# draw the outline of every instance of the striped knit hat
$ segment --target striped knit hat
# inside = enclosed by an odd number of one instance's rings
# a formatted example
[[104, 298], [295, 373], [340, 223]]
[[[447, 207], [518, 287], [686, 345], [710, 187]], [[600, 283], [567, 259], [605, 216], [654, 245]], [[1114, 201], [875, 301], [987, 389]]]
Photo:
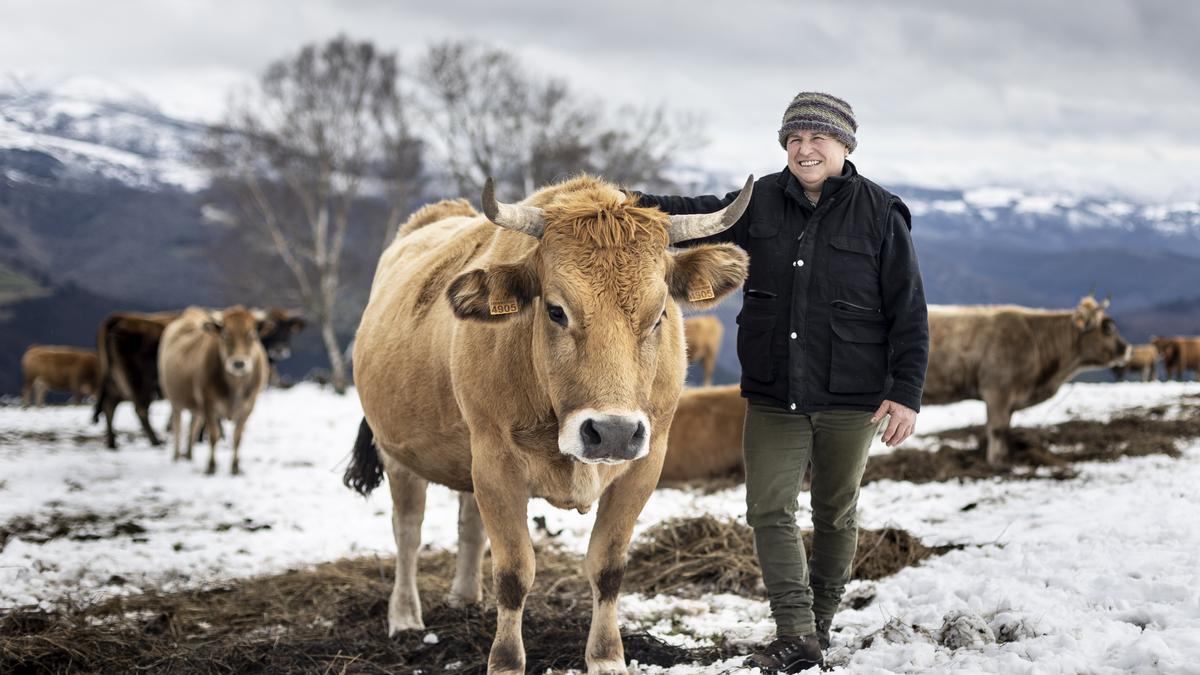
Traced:
[[824, 132], [832, 135], [845, 144], [851, 152], [856, 148], [855, 132], [857, 127], [851, 106], [843, 100], [825, 93], [813, 92], [801, 92], [794, 97], [784, 114], [781, 128], [778, 133], [780, 145], [786, 148], [787, 139], [789, 134], [796, 131], [805, 130]]

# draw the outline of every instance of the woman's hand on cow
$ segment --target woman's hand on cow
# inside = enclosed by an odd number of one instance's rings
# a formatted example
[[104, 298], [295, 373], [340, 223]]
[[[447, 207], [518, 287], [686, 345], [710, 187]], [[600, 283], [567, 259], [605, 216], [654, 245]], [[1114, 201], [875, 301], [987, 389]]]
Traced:
[[914, 410], [903, 405], [889, 400], [884, 400], [871, 419], [872, 423], [878, 423], [886, 415], [890, 415], [890, 421], [881, 439], [888, 447], [895, 447], [908, 438], [914, 431], [917, 414]]

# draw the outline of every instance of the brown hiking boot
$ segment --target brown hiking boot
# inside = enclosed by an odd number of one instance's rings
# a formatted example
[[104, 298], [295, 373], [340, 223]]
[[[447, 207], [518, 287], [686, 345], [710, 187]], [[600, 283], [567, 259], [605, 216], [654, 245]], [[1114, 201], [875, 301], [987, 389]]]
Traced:
[[764, 673], [797, 673], [812, 667], [823, 665], [823, 655], [817, 636], [813, 634], [805, 636], [781, 636], [750, 656], [743, 662], [743, 666], [760, 668]]
[[823, 652], [829, 649], [831, 639], [830, 635], [831, 631], [832, 617], [820, 618], [816, 619], [816, 637]]

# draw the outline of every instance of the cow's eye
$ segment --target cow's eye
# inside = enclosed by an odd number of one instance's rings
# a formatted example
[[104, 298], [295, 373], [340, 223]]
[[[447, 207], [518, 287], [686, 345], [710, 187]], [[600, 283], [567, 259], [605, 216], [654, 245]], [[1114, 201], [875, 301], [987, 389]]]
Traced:
[[563, 309], [559, 306], [547, 303], [547, 315], [551, 321], [561, 326], [566, 327], [568, 322], [567, 317]]
[[666, 315], [666, 311], [664, 310], [654, 325], [654, 329], [658, 329], [661, 325], [662, 322]]
[[1112, 335], [1115, 331], [1115, 323], [1110, 320], [1106, 320], [1102, 324], [1102, 330], [1105, 335]]

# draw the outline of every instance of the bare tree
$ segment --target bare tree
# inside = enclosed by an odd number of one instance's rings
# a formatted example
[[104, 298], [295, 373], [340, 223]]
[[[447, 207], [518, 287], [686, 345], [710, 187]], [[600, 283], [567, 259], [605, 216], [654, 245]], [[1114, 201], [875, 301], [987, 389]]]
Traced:
[[509, 52], [480, 45], [449, 42], [431, 46], [420, 65], [417, 76], [421, 86], [421, 107], [443, 163], [462, 195], [477, 195], [486, 177], [492, 176], [504, 192], [527, 195], [542, 184], [583, 172], [597, 173], [617, 182], [645, 185], [659, 189], [673, 186], [664, 173], [681, 148], [697, 146], [701, 124], [696, 116], [669, 116], [664, 108], [622, 108], [610, 117], [601, 103], [583, 100], [558, 79], [533, 76]]
[[[395, 53], [381, 53], [369, 42], [356, 42], [341, 35], [321, 45], [306, 45], [295, 55], [269, 64], [253, 88], [231, 99], [225, 125], [211, 134], [201, 157], [214, 176], [212, 198], [237, 231], [233, 238], [244, 245], [238, 250], [225, 252], [245, 273], [239, 277], [249, 290], [258, 282], [279, 283], [297, 296], [319, 329], [329, 360], [332, 383], [339, 393], [346, 387], [346, 369], [336, 330], [342, 318], [356, 319], [363, 306], [347, 307], [342, 294], [347, 241], [351, 239], [371, 250], [371, 262], [407, 211], [420, 177], [421, 143], [410, 134], [398, 80], [398, 65]], [[387, 204], [383, 214], [363, 206], [373, 200]]]

